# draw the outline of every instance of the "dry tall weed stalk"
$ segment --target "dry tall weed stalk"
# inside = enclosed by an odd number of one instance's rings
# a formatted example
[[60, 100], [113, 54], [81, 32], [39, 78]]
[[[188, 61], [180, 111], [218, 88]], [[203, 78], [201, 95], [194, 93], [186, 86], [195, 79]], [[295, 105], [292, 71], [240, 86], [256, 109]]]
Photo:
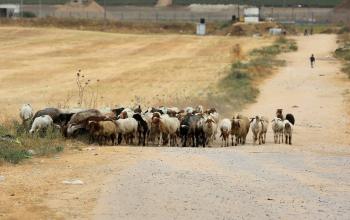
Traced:
[[90, 82], [90, 79], [88, 79], [81, 73], [81, 69], [80, 71], [79, 69], [76, 75], [76, 83], [78, 87], [78, 103], [77, 103], [79, 107], [82, 107], [84, 98], [84, 94], [85, 90], [88, 86]]
[[230, 50], [230, 56], [231, 62], [236, 62], [234, 61], [240, 60], [244, 58], [243, 55], [242, 49], [240, 44], [235, 44]]

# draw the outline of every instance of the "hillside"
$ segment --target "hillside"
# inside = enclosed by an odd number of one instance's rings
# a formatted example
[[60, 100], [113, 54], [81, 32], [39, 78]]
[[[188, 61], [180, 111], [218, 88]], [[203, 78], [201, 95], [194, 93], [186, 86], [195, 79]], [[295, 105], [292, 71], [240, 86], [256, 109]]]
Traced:
[[[190, 101], [200, 95], [205, 95], [209, 85], [213, 85], [223, 77], [222, 73], [230, 64], [230, 51], [233, 45], [241, 43], [243, 52], [271, 43], [271, 39], [251, 39], [243, 37], [232, 37], [210, 36], [203, 38], [190, 35], [179, 35], [173, 34], [161, 35], [149, 34], [145, 35], [123, 34], [41, 28], [1, 27], [0, 64], [0, 97], [7, 97], [0, 100], [0, 105], [3, 106], [2, 113], [17, 114], [18, 107], [24, 103], [31, 103], [36, 109], [46, 106], [76, 106], [76, 100], [77, 89], [75, 79], [76, 73], [80, 68], [85, 76], [92, 80], [93, 91], [98, 90], [98, 102], [100, 106], [131, 105], [137, 102], [149, 106], [168, 103], [173, 105], [185, 99]], [[87, 95], [90, 101], [90, 91]]]

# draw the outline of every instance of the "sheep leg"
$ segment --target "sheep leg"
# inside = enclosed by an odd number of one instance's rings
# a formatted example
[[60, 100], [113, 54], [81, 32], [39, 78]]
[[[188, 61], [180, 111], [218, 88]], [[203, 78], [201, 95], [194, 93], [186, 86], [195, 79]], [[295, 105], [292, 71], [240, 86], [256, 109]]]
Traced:
[[205, 147], [206, 143], [206, 135], [203, 131], [202, 133], [202, 146]]
[[292, 145], [291, 138], [292, 138], [290, 134], [289, 136], [289, 144]]
[[115, 138], [116, 140], [115, 134], [112, 134], [110, 137], [112, 142], [112, 146], [115, 146]]
[[179, 147], [178, 146], [178, 144], [177, 135], [175, 134], [174, 138], [175, 146]]
[[146, 144], [147, 132], [148, 131], [144, 131], [143, 134], [143, 146], [147, 145]]
[[103, 139], [103, 136], [99, 136], [99, 144], [100, 146], [104, 143], [102, 143]]
[[122, 136], [119, 132], [118, 136], [118, 140], [117, 141], [119, 146], [121, 144], [122, 140]]
[[169, 147], [173, 146], [173, 141], [172, 134], [168, 134], [167, 137], [168, 135], [168, 145]]
[[163, 134], [161, 131], [158, 138], [158, 147], [160, 147], [160, 142], [163, 141]]
[[285, 144], [287, 144], [287, 135], [285, 135]]
[[196, 141], [195, 143], [196, 138], [195, 140], [195, 136], [196, 135], [192, 134], [192, 147], [195, 147]]
[[284, 132], [280, 133], [279, 141], [280, 145], [282, 143], [283, 145], [283, 133]]
[[196, 137], [196, 142], [195, 147], [198, 147], [199, 145], [200, 139], [199, 134], [194, 135], [196, 136], [195, 139]]
[[182, 143], [182, 146], [185, 147], [186, 147], [187, 139], [187, 135], [183, 135], [181, 139]]

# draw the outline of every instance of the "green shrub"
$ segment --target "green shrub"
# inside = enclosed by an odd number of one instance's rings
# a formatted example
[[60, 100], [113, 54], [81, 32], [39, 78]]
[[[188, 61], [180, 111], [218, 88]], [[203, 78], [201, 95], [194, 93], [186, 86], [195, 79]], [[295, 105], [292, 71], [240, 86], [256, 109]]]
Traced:
[[347, 65], [346, 63], [342, 69], [342, 71], [348, 75], [348, 76], [350, 80], [350, 63], [347, 63]]
[[36, 16], [36, 14], [30, 11], [23, 11], [22, 17], [23, 16], [25, 18], [35, 18]]
[[342, 27], [338, 32], [338, 34], [342, 34], [349, 33], [350, 32], [350, 28], [345, 26], [346, 27]]
[[220, 105], [223, 103], [230, 105], [231, 111], [233, 106], [234, 110], [239, 110], [247, 103], [254, 102], [260, 91], [255, 86], [255, 81], [272, 73], [274, 68], [276, 67], [285, 65], [285, 61], [276, 59], [277, 55], [283, 52], [287, 52], [297, 50], [297, 46], [295, 41], [284, 38], [277, 38], [273, 45], [254, 50], [250, 52], [251, 58], [249, 61], [244, 63], [240, 61], [232, 62], [231, 68], [227, 76], [222, 79], [219, 86], [220, 90], [216, 95], [210, 94], [210, 100], [215, 100], [213, 104]]
[[45, 133], [41, 134], [36, 134], [32, 135], [27, 132], [23, 125], [16, 121], [12, 121], [5, 126], [0, 126], [0, 136], [5, 136], [12, 137], [8, 139], [10, 140], [2, 141], [0, 139], [0, 159], [14, 164], [18, 163], [24, 159], [29, 158], [32, 156], [29, 152], [29, 150], [35, 151], [35, 156], [47, 156], [58, 153], [64, 150], [64, 139], [59, 131], [52, 129], [48, 129]]
[[350, 48], [347, 48], [344, 47], [336, 49], [335, 53], [336, 57], [349, 61], [350, 61]]

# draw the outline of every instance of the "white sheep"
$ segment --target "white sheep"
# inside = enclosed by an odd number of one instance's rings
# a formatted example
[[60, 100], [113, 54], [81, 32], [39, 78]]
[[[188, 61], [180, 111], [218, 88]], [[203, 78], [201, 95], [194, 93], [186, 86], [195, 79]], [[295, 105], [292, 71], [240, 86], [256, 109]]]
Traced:
[[263, 116], [260, 117], [260, 118], [262, 125], [262, 143], [265, 144], [266, 142], [266, 136], [268, 128], [269, 123], [269, 119], [267, 117]]
[[120, 119], [116, 120], [117, 129], [117, 133], [124, 136], [126, 143], [127, 145], [129, 142], [133, 143], [133, 138], [137, 136], [138, 123], [135, 119], [131, 117], [131, 118]]
[[29, 104], [23, 104], [20, 109], [20, 118], [22, 119], [22, 123], [24, 126], [28, 126], [31, 119], [32, 119], [33, 115], [33, 109], [31, 105]]
[[126, 108], [120, 113], [119, 118], [121, 119], [132, 118], [135, 112], [131, 109], [130, 108]]
[[283, 133], [284, 125], [283, 121], [279, 118], [275, 117], [272, 121], [272, 122], [271, 126], [274, 134], [274, 143], [279, 144], [281, 143], [281, 139], [283, 143]]
[[251, 130], [253, 134], [253, 143], [256, 144], [256, 142], [258, 139], [259, 145], [262, 143], [263, 137], [263, 124], [259, 116], [255, 116], [257, 117], [251, 119]]
[[220, 136], [222, 138], [222, 142], [221, 146], [224, 147], [222, 146], [228, 147], [229, 145], [229, 138], [231, 130], [231, 120], [226, 118], [222, 120], [221, 121], [219, 124], [219, 128], [221, 133]]
[[173, 107], [175, 106], [167, 108], [167, 111], [175, 112], [178, 113], [180, 111], [178, 107]]
[[202, 105], [198, 105], [195, 110], [197, 112], [195, 113], [203, 114], [204, 110], [203, 106]]
[[204, 122], [203, 129], [205, 136], [206, 140], [206, 144], [209, 145], [210, 145], [211, 142], [212, 144], [215, 137], [217, 129], [217, 125], [214, 119], [210, 116], [206, 118]]
[[165, 141], [163, 140], [167, 138], [162, 137], [165, 135], [165, 136], [170, 138], [168, 142], [168, 146], [170, 147], [171, 145], [176, 146], [178, 146], [177, 139], [177, 132], [179, 131], [180, 127], [180, 121], [175, 117], [168, 117], [170, 116], [166, 114], [162, 114], [164, 115], [161, 115], [159, 123], [160, 134], [160, 138], [158, 142], [158, 146], [160, 146], [160, 140]]
[[47, 129], [52, 128], [53, 128], [53, 122], [52, 118], [48, 115], [45, 115], [35, 118], [31, 128], [29, 132], [31, 134], [33, 134], [35, 132], [45, 132]]
[[192, 107], [186, 107], [185, 110], [186, 113], [188, 113], [192, 114], [194, 112], [194, 108]]
[[284, 126], [283, 127], [283, 131], [285, 138], [285, 143], [288, 144], [292, 145], [292, 138], [293, 128], [293, 124], [287, 120], [284, 120], [283, 122]]

